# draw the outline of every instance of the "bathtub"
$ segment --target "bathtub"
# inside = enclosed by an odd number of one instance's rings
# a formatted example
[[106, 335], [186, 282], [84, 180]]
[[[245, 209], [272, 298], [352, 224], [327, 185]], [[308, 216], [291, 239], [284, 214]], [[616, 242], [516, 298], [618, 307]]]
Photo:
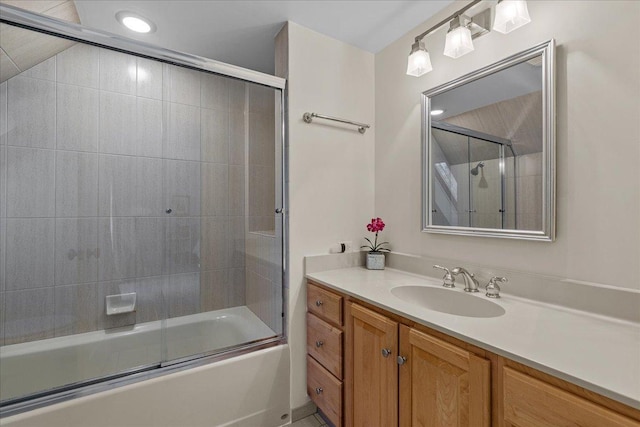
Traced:
[[[92, 332], [0, 347], [0, 393], [3, 400], [80, 381], [107, 376], [136, 367], [157, 364], [159, 360], [175, 360], [191, 355], [234, 346], [277, 335], [245, 306], [231, 308], [165, 320], [164, 338], [165, 346], [161, 345], [163, 329], [161, 320], [113, 330]], [[288, 415], [288, 351], [281, 345], [276, 347], [251, 353], [198, 367], [158, 377], [2, 419], [1, 425], [38, 425], [38, 413], [50, 414], [41, 423], [51, 427], [51, 414], [61, 411], [64, 425], [73, 426], [66, 419], [73, 416], [73, 412], [91, 407], [97, 399], [129, 395], [142, 410], [138, 416], [152, 414], [153, 423], [143, 417], [134, 421], [113, 419], [114, 413], [105, 414], [109, 426], [148, 425], [271, 425], [276, 426], [284, 423], [280, 417]], [[204, 397], [197, 390], [198, 383], [205, 391], [206, 403], [202, 408], [203, 414], [208, 414], [204, 423], [182, 419], [171, 424], [161, 424], [182, 411], [174, 409], [156, 418], [155, 410], [161, 414], [174, 406], [176, 401], [187, 399], [187, 408]], [[264, 407], [250, 407], [252, 402], [237, 403], [221, 405], [230, 393], [236, 396], [246, 396], [261, 389], [269, 397]], [[274, 388], [286, 399], [274, 399], [272, 395], [274, 382], [280, 384], [283, 379], [273, 377], [273, 372], [278, 372], [286, 377], [286, 381]], [[263, 365], [271, 371], [249, 375], [253, 367]], [[91, 409], [91, 414], [98, 414], [110, 405], [105, 399], [102, 406]], [[181, 389], [179, 399], [173, 400], [172, 386]], [[154, 393], [162, 396], [153, 398], [150, 408], [144, 408], [145, 400], [152, 399]], [[104, 425], [89, 423], [85, 419], [77, 425]], [[119, 413], [122, 402], [111, 409]], [[168, 399], [164, 404], [158, 406], [158, 399]], [[189, 392], [191, 380], [195, 389]], [[267, 413], [273, 420], [264, 419]], [[258, 396], [253, 403], [261, 400]], [[207, 382], [200, 384], [205, 377]]]

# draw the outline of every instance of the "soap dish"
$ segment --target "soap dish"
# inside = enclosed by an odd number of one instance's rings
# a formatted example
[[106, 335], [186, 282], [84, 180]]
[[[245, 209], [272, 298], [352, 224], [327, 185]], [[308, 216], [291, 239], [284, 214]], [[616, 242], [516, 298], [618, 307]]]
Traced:
[[134, 291], [133, 293], [129, 293], [110, 295], [106, 296], [106, 315], [112, 315], [121, 314], [133, 312], [135, 311], [136, 301], [136, 294]]

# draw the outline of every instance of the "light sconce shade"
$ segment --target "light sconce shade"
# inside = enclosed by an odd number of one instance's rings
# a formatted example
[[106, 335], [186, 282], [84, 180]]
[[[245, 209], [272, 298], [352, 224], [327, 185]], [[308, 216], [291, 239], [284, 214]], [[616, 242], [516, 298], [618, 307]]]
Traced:
[[[491, 28], [501, 33], [506, 34], [532, 21], [531, 20], [528, 11], [526, 0], [496, 0], [478, 0], [472, 0], [443, 20], [415, 37], [408, 60], [406, 75], [419, 77], [433, 70], [430, 56], [424, 45], [423, 40], [437, 31], [448, 23], [449, 27], [446, 37], [444, 55], [456, 59], [474, 50], [473, 39], [477, 38], [489, 33]], [[482, 2], [490, 4], [485, 7], [475, 7]], [[492, 16], [496, 16], [491, 27]]]
[[493, 26], [493, 30], [506, 34], [514, 30], [523, 26], [531, 21], [528, 10], [526, 0], [502, 0], [496, 5], [495, 12], [495, 18]]
[[407, 70], [406, 74], [415, 77], [419, 77], [431, 71], [432, 67], [430, 56], [422, 41], [417, 41], [413, 44], [408, 60]]
[[451, 22], [449, 31], [447, 31], [444, 51], [444, 55], [453, 58], [458, 58], [474, 50], [471, 33], [470, 29], [465, 26], [461, 25], [460, 20], [461, 18], [458, 16]]

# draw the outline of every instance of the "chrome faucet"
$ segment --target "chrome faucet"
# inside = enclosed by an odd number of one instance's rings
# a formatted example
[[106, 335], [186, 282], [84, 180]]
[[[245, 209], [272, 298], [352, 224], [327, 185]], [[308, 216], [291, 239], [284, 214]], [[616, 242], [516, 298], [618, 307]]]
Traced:
[[465, 283], [464, 292], [479, 292], [479, 282], [475, 278], [473, 274], [472, 274], [462, 267], [457, 267], [451, 270], [451, 274], [455, 276], [462, 274]]

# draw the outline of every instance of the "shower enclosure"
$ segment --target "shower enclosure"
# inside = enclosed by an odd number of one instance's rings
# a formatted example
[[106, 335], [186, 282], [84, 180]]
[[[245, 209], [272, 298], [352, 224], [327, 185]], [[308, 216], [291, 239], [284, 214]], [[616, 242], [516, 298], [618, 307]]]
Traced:
[[444, 122], [431, 121], [434, 179], [432, 183], [432, 212], [434, 225], [458, 226], [497, 229], [516, 229], [516, 156], [510, 140], [482, 133]]
[[[189, 55], [183, 55], [22, 12], [3, 6], [3, 40], [32, 41], [34, 63], [25, 69], [3, 70], [0, 92], [0, 401], [5, 415], [25, 405], [105, 389], [117, 383], [153, 376], [203, 360], [211, 360], [284, 342], [284, 220], [283, 80]], [[2, 48], [11, 56], [11, 45]]]

